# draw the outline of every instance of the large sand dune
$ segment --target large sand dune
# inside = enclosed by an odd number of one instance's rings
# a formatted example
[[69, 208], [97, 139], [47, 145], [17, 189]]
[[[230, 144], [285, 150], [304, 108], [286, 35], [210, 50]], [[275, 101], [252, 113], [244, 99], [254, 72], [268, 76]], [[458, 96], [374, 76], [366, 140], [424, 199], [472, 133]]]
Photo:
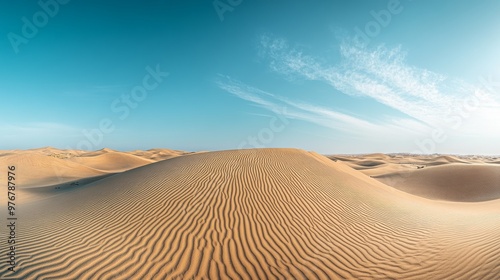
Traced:
[[[38, 190], [20, 187], [19, 195], [43, 196], [43, 199], [29, 199], [19, 206], [18, 250], [18, 271], [11, 276], [21, 279], [307, 279], [500, 279], [500, 200], [470, 203], [431, 200], [404, 192], [384, 184], [339, 161], [335, 162], [317, 154], [294, 149], [260, 149], [202, 153], [176, 157], [68, 188]], [[0, 262], [0, 277], [6, 277], [6, 262]], [[30, 176], [28, 171], [19, 171], [17, 177]], [[6, 255], [6, 246], [0, 246], [0, 255]], [[370, 160], [389, 161], [379, 156]], [[10, 161], [0, 157], [2, 166]], [[388, 163], [366, 165], [383, 167]], [[43, 195], [49, 191], [54, 195]]]

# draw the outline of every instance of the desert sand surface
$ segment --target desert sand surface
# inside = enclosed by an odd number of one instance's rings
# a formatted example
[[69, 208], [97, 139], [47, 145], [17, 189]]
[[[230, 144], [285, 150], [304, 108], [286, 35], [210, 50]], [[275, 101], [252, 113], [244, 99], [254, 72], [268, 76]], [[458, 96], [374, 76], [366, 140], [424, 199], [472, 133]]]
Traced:
[[24, 187], [36, 186], [37, 187], [54, 185], [66, 182], [71, 182], [78, 179], [122, 172], [131, 169], [158, 161], [186, 154], [187, 152], [162, 149], [154, 149], [146, 151], [121, 152], [108, 149], [104, 149], [97, 151], [89, 152], [78, 150], [59, 150], [51, 147], [39, 148], [41, 149], [0, 151], [0, 163], [4, 164], [15, 165], [18, 170], [23, 172], [24, 176], [18, 178], [18, 183]]
[[395, 154], [388, 155], [380, 154], [370, 154], [366, 155], [338, 156], [328, 156], [332, 159], [341, 161], [353, 168], [385, 184], [409, 193], [435, 200], [469, 202], [474, 202], [500, 199], [500, 157], [490, 156], [462, 156], [436, 155], [432, 156]]
[[[45, 148], [25, 151], [0, 151], [0, 166], [17, 165], [18, 188], [17, 272], [7, 272], [8, 263], [0, 261], [0, 278], [29, 279], [500, 279], [500, 205], [498, 179], [498, 158], [471, 158], [394, 155], [330, 156], [294, 149], [262, 149], [209, 152], [192, 154], [169, 150], [134, 151], [126, 153], [106, 149], [94, 152], [72, 151]], [[7, 254], [7, 246], [0, 246], [0, 255]], [[469, 176], [479, 176], [477, 185]], [[6, 204], [5, 196], [1, 196], [2, 205]], [[2, 173], [0, 180], [7, 181]]]

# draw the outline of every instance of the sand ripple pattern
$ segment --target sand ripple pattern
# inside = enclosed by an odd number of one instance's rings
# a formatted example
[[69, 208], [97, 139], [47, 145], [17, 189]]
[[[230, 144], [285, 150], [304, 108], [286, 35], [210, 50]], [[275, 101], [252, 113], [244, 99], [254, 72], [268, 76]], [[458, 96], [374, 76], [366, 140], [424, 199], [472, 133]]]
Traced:
[[[11, 275], [6, 273], [6, 263], [0, 263], [0, 278], [11, 276], [17, 279], [474, 279], [498, 279], [500, 275], [500, 212], [473, 209], [465, 214], [461, 207], [438, 205], [389, 188], [346, 166], [303, 151], [286, 149], [265, 149], [215, 152], [184, 156], [152, 164], [109, 177], [53, 197], [22, 206], [18, 234], [18, 271]], [[3, 246], [0, 254], [5, 255], [6, 251]]]

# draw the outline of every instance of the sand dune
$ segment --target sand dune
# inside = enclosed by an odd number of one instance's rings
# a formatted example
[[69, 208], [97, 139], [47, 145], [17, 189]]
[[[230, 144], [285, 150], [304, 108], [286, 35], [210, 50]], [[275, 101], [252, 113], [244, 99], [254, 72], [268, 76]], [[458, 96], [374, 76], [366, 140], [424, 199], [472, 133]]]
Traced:
[[465, 165], [452, 164], [448, 165], [440, 166], [426, 168], [414, 171], [398, 172], [385, 174], [375, 178], [396, 188], [416, 195], [433, 199], [470, 202], [491, 200], [500, 198], [500, 166], [480, 165]]
[[[317, 154], [293, 149], [261, 149], [215, 152], [180, 156], [141, 167], [72, 188], [49, 191], [57, 194], [23, 204], [19, 211], [22, 224], [19, 228], [19, 271], [11, 276], [24, 279], [311, 279], [498, 279], [500, 275], [500, 233], [500, 200], [476, 203], [441, 202], [418, 197], [385, 185], [339, 161], [335, 162]], [[6, 262], [0, 262], [0, 277], [5, 276]], [[27, 188], [19, 194], [35, 191]], [[5, 247], [1, 247], [0, 254], [6, 254]]]
[[114, 152], [107, 152], [94, 155], [89, 155], [85, 154], [78, 157], [71, 158], [72, 161], [98, 170], [109, 172], [119, 172], [145, 165], [155, 162], [155, 161], [130, 154], [119, 152], [112, 151]]
[[104, 172], [95, 169], [81, 164], [54, 157], [47, 156], [40, 153], [21, 152], [7, 155], [0, 157], [0, 166], [15, 165], [19, 172], [23, 172], [24, 176], [21, 176], [17, 179], [19, 184], [25, 187], [41, 186], [61, 183], [81, 178], [103, 175]]
[[495, 157], [465, 156], [454, 156], [398, 155], [382, 157], [378, 154], [372, 155], [334, 156], [329, 156], [330, 159], [339, 160], [353, 168], [362, 172], [367, 175], [372, 177], [387, 185], [412, 194], [430, 199], [452, 201], [470, 202], [491, 200], [500, 198], [500, 165], [498, 165]]
[[23, 151], [18, 150], [4, 151], [0, 151], [0, 165], [5, 166], [8, 164], [15, 165], [19, 168], [26, 171], [27, 175], [20, 178], [20, 184], [24, 187], [35, 187], [61, 184], [83, 178], [86, 178], [121, 172], [166, 159], [187, 154], [187, 152], [164, 149], [157, 149], [145, 151], [125, 152], [121, 152], [106, 148], [96, 151], [89, 152], [80, 150], [62, 150], [51, 147], [43, 147], [45, 148], [34, 149]]
[[130, 152], [130, 154], [131, 154], [148, 159], [155, 161], [158, 161], [168, 159], [179, 156], [187, 154], [189, 154], [188, 152], [175, 150], [165, 149], [152, 149], [145, 151], [140, 151], [142, 150]]

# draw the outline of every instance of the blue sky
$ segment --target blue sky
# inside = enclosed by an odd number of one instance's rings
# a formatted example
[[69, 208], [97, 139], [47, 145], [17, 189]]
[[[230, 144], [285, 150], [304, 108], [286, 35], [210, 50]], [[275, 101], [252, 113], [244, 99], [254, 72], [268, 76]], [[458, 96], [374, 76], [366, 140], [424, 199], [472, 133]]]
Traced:
[[294, 147], [326, 153], [404, 152], [470, 154], [499, 154], [500, 131], [496, 122], [500, 119], [500, 19], [497, 14], [499, 1], [430, 0], [318, 1], [166, 1], [113, 1], [43, 0], [38, 2], [3, 1], [0, 5], [1, 30], [0, 51], [0, 149], [24, 149], [48, 146], [69, 149], [98, 149], [106, 147], [122, 150], [145, 149], [160, 147], [195, 151], [261, 147]]

